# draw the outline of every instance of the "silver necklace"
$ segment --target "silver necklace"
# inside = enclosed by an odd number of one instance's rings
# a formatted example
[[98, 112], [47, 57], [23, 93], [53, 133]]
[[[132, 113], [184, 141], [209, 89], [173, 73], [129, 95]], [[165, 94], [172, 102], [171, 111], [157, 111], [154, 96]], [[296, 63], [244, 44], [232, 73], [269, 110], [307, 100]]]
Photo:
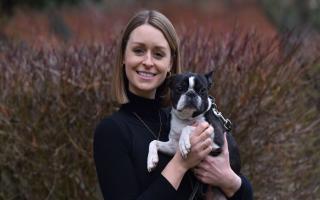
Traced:
[[158, 133], [158, 136], [156, 136], [156, 135], [152, 130], [142, 119], [136, 112], [133, 112], [134, 115], [145, 127], [154, 137], [155, 139], [159, 140], [161, 132], [162, 126], [162, 122], [160, 112], [159, 110], [158, 112], [160, 125]]

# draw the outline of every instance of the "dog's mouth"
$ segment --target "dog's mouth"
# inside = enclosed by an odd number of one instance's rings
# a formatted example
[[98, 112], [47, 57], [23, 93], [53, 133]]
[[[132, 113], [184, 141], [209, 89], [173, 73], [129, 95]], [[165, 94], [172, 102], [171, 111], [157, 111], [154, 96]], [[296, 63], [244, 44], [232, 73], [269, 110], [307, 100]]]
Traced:
[[193, 112], [197, 110], [197, 107], [194, 105], [187, 105], [183, 107], [177, 110], [177, 111], [182, 112], [189, 112], [193, 111]]
[[192, 118], [193, 113], [196, 112], [196, 109], [192, 108], [185, 108], [181, 109], [177, 110], [179, 109], [176, 110], [175, 108], [176, 112], [176, 114], [179, 118], [184, 119], [188, 119]]
[[193, 114], [193, 113], [197, 111], [197, 109], [193, 107], [185, 107], [182, 109], [177, 110], [179, 113], [185, 116], [191, 117]]

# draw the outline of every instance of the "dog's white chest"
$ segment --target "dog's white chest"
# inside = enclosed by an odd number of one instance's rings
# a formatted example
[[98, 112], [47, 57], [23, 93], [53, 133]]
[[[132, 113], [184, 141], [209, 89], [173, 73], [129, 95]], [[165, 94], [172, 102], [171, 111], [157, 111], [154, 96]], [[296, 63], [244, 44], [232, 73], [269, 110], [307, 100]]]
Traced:
[[196, 118], [188, 120], [182, 120], [178, 118], [175, 114], [172, 114], [171, 125], [170, 133], [169, 134], [169, 138], [171, 138], [177, 141], [179, 141], [179, 139], [181, 135], [183, 129], [189, 126], [193, 126], [195, 123], [199, 123], [205, 121], [205, 119], [203, 115], [199, 116]]

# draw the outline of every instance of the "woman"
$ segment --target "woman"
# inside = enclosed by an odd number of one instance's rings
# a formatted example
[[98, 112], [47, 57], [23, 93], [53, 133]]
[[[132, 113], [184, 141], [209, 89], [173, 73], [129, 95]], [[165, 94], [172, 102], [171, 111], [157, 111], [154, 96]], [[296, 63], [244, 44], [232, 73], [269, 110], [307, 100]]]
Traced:
[[96, 129], [94, 139], [94, 156], [98, 178], [101, 190], [105, 199], [110, 200], [142, 199], [163, 200], [188, 199], [192, 192], [196, 177], [203, 182], [220, 187], [230, 199], [252, 199], [251, 185], [245, 177], [240, 177], [233, 172], [230, 167], [227, 147], [220, 156], [214, 158], [207, 155], [211, 150], [211, 140], [209, 136], [213, 128], [207, 123], [198, 124], [191, 138], [192, 149], [187, 158], [183, 159], [178, 151], [173, 157], [159, 153], [159, 163], [156, 169], [149, 173], [147, 167], [148, 144], [155, 139], [168, 140], [169, 126], [169, 110], [161, 107], [168, 95], [165, 85], [166, 76], [180, 72], [180, 55], [177, 35], [171, 22], [163, 15], [156, 11], [141, 11], [132, 18], [127, 25], [122, 36], [116, 60], [116, 65], [113, 83], [113, 93], [121, 107], [118, 111], [101, 121]]

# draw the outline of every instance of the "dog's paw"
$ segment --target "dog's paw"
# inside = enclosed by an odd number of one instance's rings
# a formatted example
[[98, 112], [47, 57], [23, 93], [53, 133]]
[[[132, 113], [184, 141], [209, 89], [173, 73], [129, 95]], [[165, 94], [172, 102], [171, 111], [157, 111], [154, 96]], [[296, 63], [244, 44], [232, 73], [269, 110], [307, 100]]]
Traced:
[[150, 173], [157, 165], [159, 160], [159, 158], [157, 152], [156, 154], [152, 153], [149, 153], [148, 155], [147, 164], [147, 168]]
[[211, 138], [213, 142], [212, 145], [212, 152], [221, 152], [222, 148], [222, 146], [221, 146], [216, 143], [215, 142], [215, 132], [214, 129], [211, 133]]
[[213, 141], [212, 146], [213, 151], [216, 150], [223, 148], [217, 144], [214, 142]]
[[151, 142], [149, 146], [149, 151], [147, 159], [147, 168], [150, 173], [157, 165], [159, 160], [157, 149], [157, 143], [156, 145], [157, 141], [155, 140]]
[[183, 158], [186, 158], [191, 149], [191, 145], [189, 135], [186, 134], [186, 135], [179, 140], [179, 147], [181, 154]]

